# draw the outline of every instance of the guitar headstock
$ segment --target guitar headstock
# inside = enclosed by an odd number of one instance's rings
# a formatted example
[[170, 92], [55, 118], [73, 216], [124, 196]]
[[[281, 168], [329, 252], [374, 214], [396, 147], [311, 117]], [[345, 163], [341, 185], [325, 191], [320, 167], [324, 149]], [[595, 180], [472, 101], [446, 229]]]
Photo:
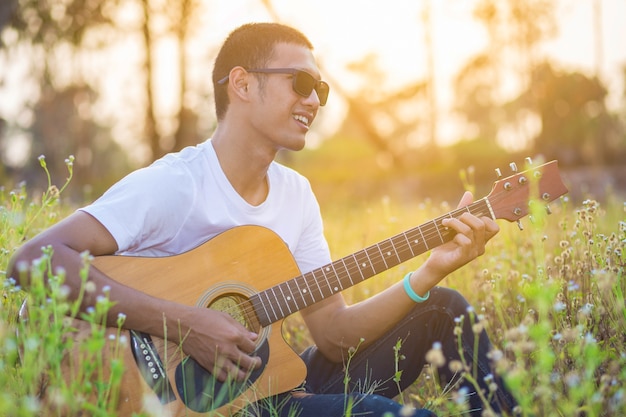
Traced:
[[[537, 166], [496, 181], [490, 193], [487, 197], [496, 218], [511, 221], [517, 221], [528, 214], [530, 210], [529, 204], [532, 200], [547, 204], [565, 194], [569, 191], [562, 181], [559, 171], [558, 162], [556, 160]], [[511, 165], [515, 171], [515, 164]]]

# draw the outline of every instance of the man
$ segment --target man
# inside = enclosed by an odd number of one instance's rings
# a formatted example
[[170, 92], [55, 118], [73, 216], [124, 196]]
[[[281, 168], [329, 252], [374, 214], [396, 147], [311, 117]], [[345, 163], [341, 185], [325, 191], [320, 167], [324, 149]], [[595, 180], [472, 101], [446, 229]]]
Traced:
[[[216, 59], [213, 74], [218, 125], [210, 140], [166, 157], [124, 178], [93, 204], [79, 210], [25, 244], [13, 258], [12, 276], [18, 276], [16, 265], [40, 257], [40, 247], [51, 244], [54, 250], [53, 266], [64, 266], [73, 297], [79, 293], [80, 253], [161, 256], [180, 254], [235, 226], [247, 224], [261, 225], [275, 231], [286, 243], [303, 273], [331, 262], [318, 205], [306, 179], [274, 161], [278, 150], [302, 150], [306, 135], [320, 108], [326, 103], [329, 87], [320, 77], [309, 40], [297, 30], [278, 24], [247, 24], [230, 33]], [[485, 252], [485, 243], [499, 231], [495, 221], [466, 213], [457, 219], [445, 219], [441, 225], [457, 232], [453, 240], [434, 250], [421, 268], [376, 296], [348, 307], [339, 292], [301, 311], [315, 344], [301, 355], [309, 369], [303, 392], [282, 394], [279, 399], [285, 414], [295, 407], [300, 416], [340, 416], [346, 413], [346, 404], [351, 404], [351, 413], [381, 416], [387, 412], [400, 416], [401, 405], [389, 399], [398, 394], [398, 386], [391, 380], [395, 373], [393, 347], [400, 338], [403, 342], [401, 390], [416, 380], [434, 343], [438, 343], [447, 360], [458, 359], [455, 319], [467, 315], [467, 302], [456, 292], [436, 286], [445, 276]], [[84, 307], [94, 304], [94, 299], [106, 285], [115, 304], [108, 314], [112, 325], [120, 312], [126, 315], [125, 327], [165, 338], [163, 322], [176, 324], [177, 331], [167, 333], [169, 339], [182, 344], [183, 350], [221, 381], [228, 378], [243, 379], [247, 373], [261, 366], [261, 358], [252, 355], [258, 336], [223, 312], [158, 299], [122, 285], [92, 267], [89, 278], [98, 290], [85, 298]], [[483, 331], [476, 345], [468, 316], [464, 319], [462, 340], [467, 361], [478, 359], [479, 381], [486, 388], [485, 378], [491, 373], [487, 359], [489, 343]], [[368, 379], [379, 384], [376, 395], [358, 394], [344, 395], [344, 360], [351, 354], [350, 392]], [[512, 399], [500, 386], [491, 405], [497, 412], [501, 406], [512, 407]], [[480, 410], [484, 407], [471, 384], [466, 383], [472, 409]], [[444, 365], [439, 371], [444, 381], [452, 381], [452, 372]], [[473, 198], [467, 193], [459, 205], [468, 205]], [[417, 410], [414, 415], [431, 415], [427, 410]]]

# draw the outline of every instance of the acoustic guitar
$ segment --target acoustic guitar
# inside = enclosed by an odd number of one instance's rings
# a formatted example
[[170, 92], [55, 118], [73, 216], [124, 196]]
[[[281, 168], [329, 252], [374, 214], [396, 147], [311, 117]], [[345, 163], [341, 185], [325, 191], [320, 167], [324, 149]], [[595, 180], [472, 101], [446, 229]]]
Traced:
[[[259, 334], [255, 354], [262, 358], [263, 366], [249, 375], [245, 382], [229, 381], [222, 383], [190, 357], [185, 355], [177, 344], [133, 330], [123, 332], [130, 343], [125, 352], [125, 369], [118, 408], [120, 417], [141, 411], [145, 403], [157, 404], [167, 416], [230, 415], [250, 403], [294, 389], [306, 378], [306, 367], [299, 357], [283, 339], [280, 325], [287, 316], [451, 240], [455, 233], [440, 225], [442, 220], [469, 212], [477, 216], [516, 221], [529, 214], [531, 202], [548, 203], [568, 192], [559, 175], [557, 160], [496, 180], [489, 195], [466, 206], [309, 272], [301, 274], [288, 248], [278, 236], [268, 229], [257, 226], [240, 226], [224, 232], [189, 252], [169, 257], [153, 258], [118, 256], [96, 257], [93, 262], [94, 266], [115, 280], [151, 295], [189, 305], [201, 306], [227, 312], [249, 329]], [[177, 331], [172, 324], [167, 331]]]

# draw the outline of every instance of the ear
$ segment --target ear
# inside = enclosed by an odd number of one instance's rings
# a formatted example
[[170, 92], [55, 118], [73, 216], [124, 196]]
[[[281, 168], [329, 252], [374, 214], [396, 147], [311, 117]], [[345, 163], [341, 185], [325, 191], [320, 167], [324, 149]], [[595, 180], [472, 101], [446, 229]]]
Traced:
[[249, 74], [242, 66], [237, 66], [232, 69], [229, 74], [229, 89], [243, 101], [248, 101], [249, 90], [248, 86], [249, 80]]

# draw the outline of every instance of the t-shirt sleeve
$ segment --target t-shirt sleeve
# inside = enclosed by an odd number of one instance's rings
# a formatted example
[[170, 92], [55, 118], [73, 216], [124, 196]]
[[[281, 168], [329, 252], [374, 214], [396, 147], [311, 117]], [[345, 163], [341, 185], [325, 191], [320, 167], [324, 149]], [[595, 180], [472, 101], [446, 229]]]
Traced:
[[319, 205], [311, 189], [308, 188], [305, 194], [307, 202], [303, 205], [305, 212], [303, 219], [303, 226], [302, 233], [297, 246], [293, 252], [294, 257], [298, 265], [300, 270], [303, 274], [312, 270], [318, 268], [331, 262], [330, 250], [324, 235], [324, 228]]
[[194, 196], [188, 194], [194, 187], [184, 186], [194, 179], [182, 170], [176, 171], [161, 165], [153, 165], [133, 172], [114, 185], [92, 204], [80, 209], [96, 218], [112, 235], [118, 244], [118, 254], [148, 250], [152, 247], [158, 246], [176, 236], [189, 212]]

